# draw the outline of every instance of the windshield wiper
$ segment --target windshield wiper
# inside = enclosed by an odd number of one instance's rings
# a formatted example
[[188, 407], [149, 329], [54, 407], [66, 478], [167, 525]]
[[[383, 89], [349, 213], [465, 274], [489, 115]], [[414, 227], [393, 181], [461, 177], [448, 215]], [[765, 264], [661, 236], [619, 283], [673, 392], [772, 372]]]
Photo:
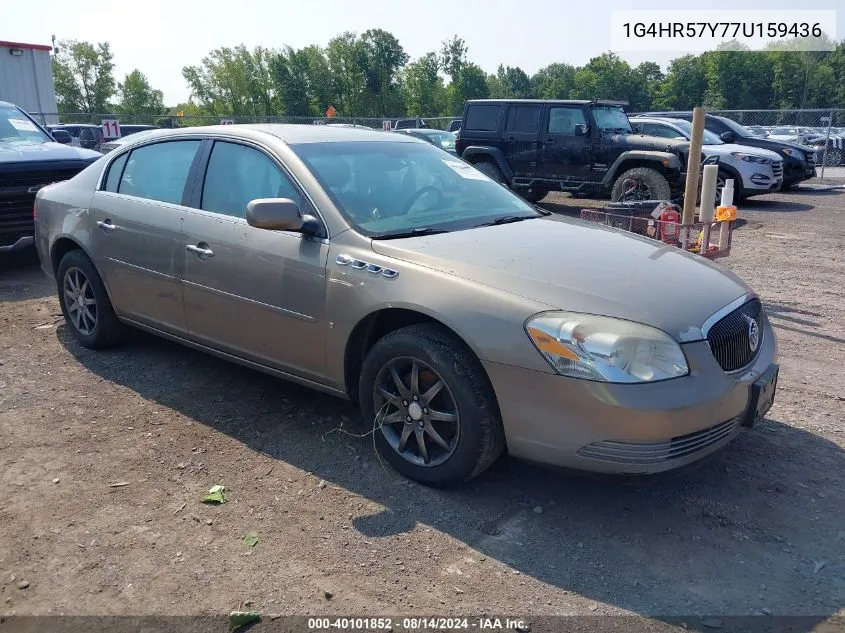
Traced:
[[378, 239], [382, 240], [403, 238], [437, 234], [450, 232], [445, 229], [439, 229], [427, 227], [419, 227], [404, 231], [377, 236], [374, 236], [373, 239]]
[[505, 216], [499, 217], [491, 221], [478, 224], [473, 226], [477, 227], [491, 226], [517, 222], [524, 220], [531, 219], [538, 217], [539, 216], [517, 216]]

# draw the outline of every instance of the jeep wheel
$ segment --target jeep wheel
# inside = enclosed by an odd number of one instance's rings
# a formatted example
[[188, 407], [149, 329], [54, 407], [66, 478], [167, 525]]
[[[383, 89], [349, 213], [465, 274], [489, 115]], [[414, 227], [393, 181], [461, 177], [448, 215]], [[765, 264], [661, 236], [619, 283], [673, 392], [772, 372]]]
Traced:
[[473, 167], [496, 182], [501, 184], [505, 184], [505, 179], [500, 169], [492, 162], [484, 160], [473, 164]]
[[530, 189], [520, 189], [516, 191], [517, 194], [530, 203], [534, 204], [540, 201], [548, 195], [549, 191], [541, 188], [534, 188]]
[[635, 168], [626, 171], [619, 176], [614, 183], [611, 194], [612, 202], [625, 201], [648, 200], [669, 200], [671, 195], [669, 183], [663, 174], [654, 169], [648, 168]]

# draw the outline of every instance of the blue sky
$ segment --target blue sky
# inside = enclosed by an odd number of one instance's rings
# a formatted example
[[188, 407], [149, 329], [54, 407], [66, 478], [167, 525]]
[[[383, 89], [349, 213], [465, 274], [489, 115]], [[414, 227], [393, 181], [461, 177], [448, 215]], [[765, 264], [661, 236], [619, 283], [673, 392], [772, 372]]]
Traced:
[[[176, 1], [146, 0], [123, 8], [113, 0], [39, 0], [34, 4], [19, 0], [4, 4], [0, 26], [0, 40], [49, 44], [52, 33], [58, 38], [111, 42], [118, 80], [136, 67], [146, 74], [153, 86], [162, 90], [169, 105], [188, 99], [188, 89], [181, 75], [182, 66], [196, 64], [212, 48], [241, 44], [274, 48], [289, 45], [296, 48], [311, 44], [325, 45], [330, 38], [346, 30], [361, 32], [369, 28], [381, 28], [394, 33], [412, 59], [440, 47], [441, 42], [456, 33], [468, 43], [470, 59], [491, 73], [502, 63], [520, 67], [530, 74], [551, 62], [562, 61], [578, 65], [610, 49], [610, 12], [615, 9], [664, 9], [669, 20], [673, 10], [689, 6], [679, 2], [604, 0], [600, 2], [569, 2], [565, 0], [431, 0], [408, 2], [381, 0], [186, 0]], [[792, 0], [711, 0], [706, 9], [760, 9], [762, 20], [769, 9], [838, 9], [842, 0], [810, 0], [801, 4]], [[678, 53], [626, 53], [621, 56], [633, 64], [652, 59], [664, 66]], [[838, 39], [845, 37], [845, 9], [837, 13]]]

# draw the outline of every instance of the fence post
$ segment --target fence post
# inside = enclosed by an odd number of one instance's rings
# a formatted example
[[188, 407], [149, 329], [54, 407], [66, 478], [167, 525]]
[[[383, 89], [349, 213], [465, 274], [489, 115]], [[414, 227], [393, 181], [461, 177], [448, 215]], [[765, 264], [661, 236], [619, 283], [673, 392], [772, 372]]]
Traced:
[[829, 113], [829, 118], [825, 141], [825, 145], [823, 154], [821, 172], [820, 179], [824, 180], [824, 175], [826, 163], [828, 152], [828, 148], [833, 118], [833, 110], [831, 109]]

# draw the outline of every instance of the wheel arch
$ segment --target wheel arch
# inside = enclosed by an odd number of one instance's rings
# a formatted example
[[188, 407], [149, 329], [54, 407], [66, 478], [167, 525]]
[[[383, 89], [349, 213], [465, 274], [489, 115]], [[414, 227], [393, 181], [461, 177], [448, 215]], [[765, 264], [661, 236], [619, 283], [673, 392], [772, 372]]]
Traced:
[[344, 354], [344, 387], [350, 400], [357, 403], [360, 371], [367, 354], [378, 341], [390, 332], [412, 325], [429, 323], [440, 326], [462, 343], [478, 362], [483, 378], [490, 386], [495, 398], [495, 392], [477, 350], [454, 328], [439, 318], [416, 307], [397, 307], [391, 306], [374, 310], [359, 320], [352, 329], [346, 343]]
[[493, 162], [500, 170], [508, 183], [511, 182], [514, 176], [513, 171], [510, 167], [504, 154], [501, 149], [495, 147], [485, 146], [469, 146], [463, 152], [460, 157], [472, 165], [484, 161]]
[[63, 257], [69, 252], [76, 250], [80, 250], [89, 260], [99, 276], [106, 291], [109, 301], [111, 301], [111, 292], [107, 281], [94, 259], [83, 244], [73, 237], [66, 235], [62, 235], [54, 241], [50, 248], [50, 264], [54, 277], [58, 281], [58, 267]]

